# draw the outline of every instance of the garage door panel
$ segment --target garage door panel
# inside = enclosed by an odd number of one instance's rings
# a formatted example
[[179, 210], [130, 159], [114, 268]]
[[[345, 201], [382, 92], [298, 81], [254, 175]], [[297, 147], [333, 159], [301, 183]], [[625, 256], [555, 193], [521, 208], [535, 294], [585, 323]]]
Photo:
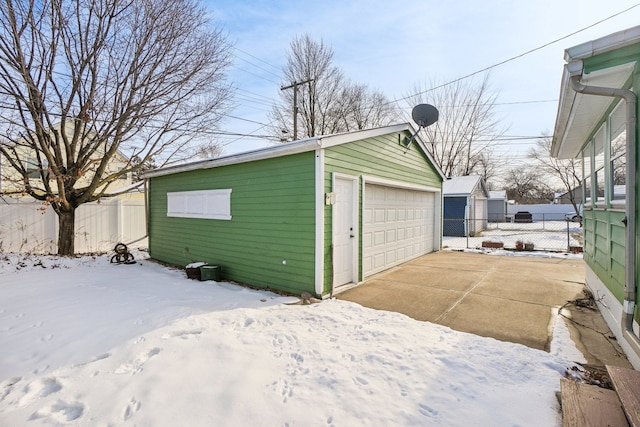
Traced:
[[372, 246], [372, 233], [368, 232], [364, 233], [363, 234], [363, 239], [362, 237], [363, 250], [365, 250], [365, 251], [371, 248]]
[[386, 254], [385, 252], [381, 252], [374, 255], [373, 260], [373, 268], [376, 269], [382, 268], [385, 266], [386, 262]]
[[386, 221], [389, 222], [397, 221], [396, 220], [396, 209], [392, 208], [388, 208], [390, 209], [387, 209]]
[[385, 243], [395, 243], [397, 239], [396, 240], [397, 233], [395, 229], [391, 229], [393, 230], [387, 230], [386, 234], [386, 238]]
[[396, 255], [398, 259], [403, 259], [407, 257], [408, 255], [406, 248], [402, 247], [403, 248], [398, 248], [396, 251]]
[[374, 235], [373, 243], [373, 247], [384, 247], [385, 243], [386, 243], [385, 236], [385, 232], [383, 231], [376, 231], [378, 232], [374, 232], [373, 237]]
[[[365, 190], [364, 212], [373, 212], [372, 215], [363, 214], [363, 271], [365, 276], [381, 271], [433, 250], [434, 216], [434, 204], [436, 199], [434, 193], [429, 192], [396, 188], [367, 184]], [[373, 236], [371, 241], [367, 236]]]
[[397, 229], [397, 236], [398, 240], [404, 240], [406, 237], [406, 231], [404, 228], [401, 228]]
[[378, 208], [374, 210], [374, 223], [379, 224], [383, 224], [385, 223], [386, 215], [385, 209], [379, 208]]

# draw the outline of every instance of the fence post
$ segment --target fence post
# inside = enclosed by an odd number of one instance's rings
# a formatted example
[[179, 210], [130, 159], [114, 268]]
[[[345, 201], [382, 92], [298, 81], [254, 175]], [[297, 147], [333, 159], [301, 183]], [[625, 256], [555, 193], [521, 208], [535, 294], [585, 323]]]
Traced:
[[466, 248], [469, 249], [470, 249], [470, 245], [469, 240], [470, 231], [469, 226], [470, 226], [469, 221], [471, 221], [467, 218], [463, 219], [466, 223], [465, 233], [466, 237]]
[[567, 217], [566, 221], [567, 227], [567, 252], [571, 252], [570, 239], [570, 230], [569, 223], [570, 225], [570, 221]]
[[46, 247], [45, 251], [49, 253], [57, 253], [58, 247], [58, 228], [59, 226], [58, 217], [52, 207], [48, 206], [44, 212], [44, 219], [43, 217], [44, 225], [43, 227], [44, 231], [44, 241], [46, 242], [45, 247]]
[[116, 200], [117, 220], [117, 236], [118, 234], [117, 241], [120, 242], [124, 242], [125, 239], [124, 234], [124, 216], [123, 212], [124, 208], [123, 205], [123, 201], [119, 196]]

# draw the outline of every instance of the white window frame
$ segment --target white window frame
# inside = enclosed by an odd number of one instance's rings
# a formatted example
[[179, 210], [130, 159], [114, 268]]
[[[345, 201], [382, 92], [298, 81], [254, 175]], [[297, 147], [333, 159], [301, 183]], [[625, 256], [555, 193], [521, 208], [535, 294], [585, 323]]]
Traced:
[[[615, 164], [619, 161], [624, 162], [624, 168], [628, 167], [626, 160], [626, 138], [629, 138], [626, 134], [626, 129], [617, 134], [614, 134], [612, 119], [617, 112], [621, 110], [626, 113], [624, 101], [621, 100], [609, 115], [607, 122], [608, 127], [609, 125], [608, 140], [610, 152], [612, 149], [611, 147], [613, 140], [623, 133], [625, 133], [625, 144], [623, 152], [610, 155], [609, 164], [609, 171], [608, 176], [609, 180], [608, 184], [608, 188], [610, 192], [610, 206], [616, 208], [623, 208], [626, 204], [626, 192], [620, 197], [616, 198], [614, 180]], [[628, 183], [625, 182], [625, 188]]]
[[227, 220], [232, 220], [231, 211], [231, 189], [218, 189], [214, 190], [206, 190], [175, 192], [167, 192], [167, 217]]
[[607, 161], [609, 154], [609, 142], [606, 136], [607, 128], [604, 122], [598, 129], [594, 135], [592, 140], [591, 147], [592, 166], [590, 175], [592, 180], [591, 183], [593, 200], [596, 207], [605, 207], [609, 181], [606, 171], [608, 170]]

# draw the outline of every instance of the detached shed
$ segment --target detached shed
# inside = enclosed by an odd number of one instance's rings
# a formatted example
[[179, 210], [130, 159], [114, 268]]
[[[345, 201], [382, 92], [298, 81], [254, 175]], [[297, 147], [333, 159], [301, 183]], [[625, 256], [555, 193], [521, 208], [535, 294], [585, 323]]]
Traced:
[[416, 132], [409, 123], [380, 128], [308, 139], [243, 153], [148, 172], [149, 240], [150, 255], [154, 259], [181, 266], [197, 261], [220, 265], [224, 279], [299, 294], [305, 291], [318, 296], [329, 294], [332, 289], [361, 283], [366, 277], [440, 248], [441, 240], [442, 172], [437, 168], [424, 144], [419, 138], [407, 147], [406, 140]]
[[502, 222], [506, 221], [507, 211], [507, 196], [505, 190], [498, 190], [496, 191], [489, 191], [489, 197], [487, 202], [488, 222]]
[[444, 210], [444, 219], [443, 236], [472, 236], [486, 228], [487, 224], [487, 202], [489, 195], [484, 180], [481, 176], [469, 175], [470, 176], [454, 177], [446, 180], [443, 184]]

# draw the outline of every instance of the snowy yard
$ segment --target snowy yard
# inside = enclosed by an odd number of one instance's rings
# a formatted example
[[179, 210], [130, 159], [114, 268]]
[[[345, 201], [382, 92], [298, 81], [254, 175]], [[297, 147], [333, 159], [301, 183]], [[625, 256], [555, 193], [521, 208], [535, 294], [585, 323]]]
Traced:
[[289, 305], [298, 299], [221, 283], [192, 281], [182, 272], [142, 259], [145, 253], [136, 253], [136, 265], [110, 265], [107, 256], [68, 259], [0, 254], [0, 426], [68, 424], [74, 425], [231, 426], [353, 426], [357, 425], [546, 426], [560, 425], [559, 407], [555, 395], [566, 369], [583, 358], [570, 341], [564, 321], [556, 319], [551, 353], [454, 331], [445, 327], [413, 320], [400, 314], [369, 309], [348, 302], [332, 300], [310, 305]]
[[443, 246], [454, 249], [468, 249], [482, 248], [482, 241], [502, 242], [505, 248], [514, 249], [518, 240], [526, 243], [534, 243], [534, 250], [557, 251], [567, 251], [569, 246], [583, 246], [582, 229], [578, 223], [562, 221], [538, 221], [530, 223], [489, 223], [486, 229], [473, 237], [455, 237], [443, 236]]

